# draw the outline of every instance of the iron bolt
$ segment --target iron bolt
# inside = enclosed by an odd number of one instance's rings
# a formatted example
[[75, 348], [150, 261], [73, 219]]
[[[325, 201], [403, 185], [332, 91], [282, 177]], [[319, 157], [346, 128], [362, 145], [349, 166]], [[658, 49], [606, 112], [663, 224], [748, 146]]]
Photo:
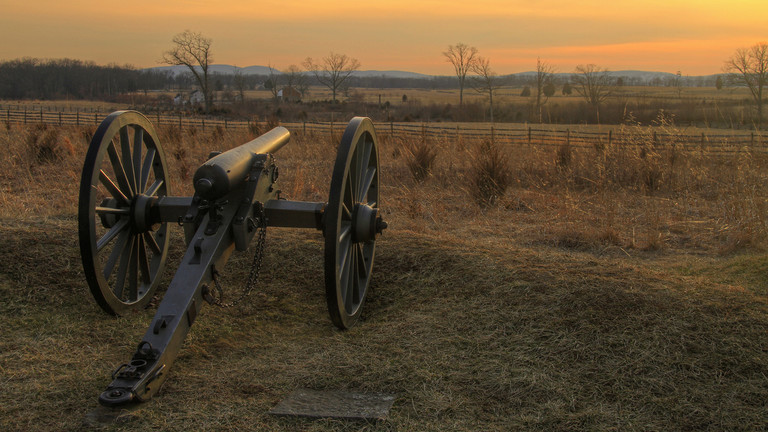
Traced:
[[376, 221], [376, 233], [381, 234], [382, 234], [383, 230], [387, 228], [389, 226], [388, 225], [383, 219], [379, 217]]

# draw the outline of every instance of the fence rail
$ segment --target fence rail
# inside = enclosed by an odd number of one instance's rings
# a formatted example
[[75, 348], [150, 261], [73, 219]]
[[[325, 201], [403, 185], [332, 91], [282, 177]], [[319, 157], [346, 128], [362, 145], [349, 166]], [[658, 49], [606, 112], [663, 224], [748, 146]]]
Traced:
[[[391, 137], [420, 137], [426, 139], [489, 139], [500, 143], [521, 144], [589, 146], [619, 144], [633, 145], [637, 140], [637, 134], [620, 127], [598, 132], [571, 130], [550, 130], [515, 124], [478, 125], [471, 122], [451, 125], [439, 123], [418, 123], [374, 122], [378, 133]], [[645, 131], [656, 145], [675, 145], [687, 150], [702, 149], [731, 152], [745, 147], [768, 153], [768, 137], [760, 133], [748, 132], [684, 134], [672, 134], [652, 128]], [[97, 112], [77, 112], [34, 110], [7, 110], [0, 111], [0, 117], [8, 123], [70, 125], [97, 125], [109, 114]], [[157, 113], [148, 116], [156, 126], [176, 126], [180, 128], [209, 128], [244, 129], [254, 127], [258, 122], [232, 120]], [[347, 124], [338, 122], [290, 122], [281, 124], [295, 133], [322, 135], [340, 135]]]

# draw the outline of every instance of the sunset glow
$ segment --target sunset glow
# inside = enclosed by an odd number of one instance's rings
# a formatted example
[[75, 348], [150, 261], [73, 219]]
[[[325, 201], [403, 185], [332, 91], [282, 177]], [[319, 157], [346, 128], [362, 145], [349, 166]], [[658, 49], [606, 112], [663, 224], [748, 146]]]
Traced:
[[191, 0], [112, 2], [77, 0], [64, 2], [47, 0], [24, 2], [0, 0], [0, 36], [4, 42], [0, 47], [0, 61], [26, 57], [87, 59], [101, 64], [114, 63], [146, 67], [156, 66], [173, 35], [189, 28], [213, 39], [214, 62], [242, 66], [271, 64], [279, 68], [301, 63], [307, 56], [320, 57], [331, 51], [345, 53], [360, 60], [363, 70], [402, 70], [447, 76], [453, 72], [441, 54], [449, 45], [461, 42], [477, 47], [482, 55], [490, 58], [493, 69], [502, 74], [533, 70], [538, 56], [555, 66], [560, 72], [570, 72], [579, 64], [593, 63], [612, 70], [634, 69], [699, 75], [719, 73], [725, 60], [736, 50], [768, 39], [768, 3], [764, 0], [736, 0], [728, 3], [703, 0], [600, 1], [596, 0], [535, 2], [527, 1], [367, 1], [256, 1], [230, 0], [218, 2]]

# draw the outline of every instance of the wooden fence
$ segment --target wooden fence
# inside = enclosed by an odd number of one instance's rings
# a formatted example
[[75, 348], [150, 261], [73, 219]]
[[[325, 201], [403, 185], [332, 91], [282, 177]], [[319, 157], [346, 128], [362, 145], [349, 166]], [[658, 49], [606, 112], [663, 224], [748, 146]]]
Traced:
[[[455, 139], [478, 140], [487, 139], [504, 144], [520, 144], [589, 146], [619, 144], [630, 145], [638, 143], [637, 129], [617, 127], [598, 132], [592, 132], [564, 129], [547, 129], [518, 124], [502, 123], [493, 125], [469, 123], [451, 124], [429, 123], [375, 122], [377, 133], [390, 137], [433, 139]], [[657, 145], [674, 145], [687, 150], [706, 149], [710, 151], [732, 152], [747, 147], [755, 151], [768, 152], [768, 141], [766, 136], [760, 133], [739, 131], [729, 133], [671, 134], [660, 128], [645, 128], [646, 141], [650, 139]], [[97, 125], [109, 114], [97, 112], [77, 112], [34, 110], [16, 110], [6, 109], [0, 112], [0, 118], [8, 123], [70, 125]], [[203, 130], [210, 128], [241, 129], [263, 125], [257, 122], [241, 121], [203, 117], [155, 113], [146, 116], [157, 126], [176, 126], [180, 128], [199, 128]], [[340, 136], [346, 124], [338, 122], [294, 122], [280, 124], [295, 133]]]

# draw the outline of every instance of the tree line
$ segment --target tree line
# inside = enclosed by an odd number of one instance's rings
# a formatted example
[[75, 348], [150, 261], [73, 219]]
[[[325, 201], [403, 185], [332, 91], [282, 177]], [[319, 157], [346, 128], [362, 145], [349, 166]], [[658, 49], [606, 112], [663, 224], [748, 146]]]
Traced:
[[[213, 92], [224, 89], [237, 91], [241, 101], [245, 99], [245, 91], [261, 86], [271, 91], [276, 101], [280, 92], [287, 89], [301, 97], [311, 84], [327, 87], [335, 104], [340, 93], [347, 93], [350, 87], [387, 88], [455, 88], [458, 84], [460, 109], [464, 104], [464, 88], [470, 86], [480, 93], [487, 95], [490, 121], [494, 122], [494, 95], [503, 87], [523, 84], [522, 96], [531, 97], [538, 122], [543, 122], [543, 107], [555, 91], [555, 84], [560, 84], [563, 94], [578, 93], [592, 109], [596, 122], [600, 123], [601, 107], [622, 85], [638, 85], [628, 77], [617, 77], [604, 68], [593, 64], [579, 65], [565, 80], [549, 62], [537, 58], [535, 73], [500, 76], [492, 68], [489, 58], [480, 56], [477, 48], [461, 43], [450, 45], [442, 54], [453, 67], [458, 83], [447, 76], [427, 79], [380, 77], [357, 77], [353, 75], [361, 66], [358, 60], [345, 54], [333, 53], [318, 59], [307, 57], [300, 66], [292, 65], [280, 72], [270, 66], [268, 76], [221, 75], [209, 73], [213, 61], [212, 40], [199, 33], [187, 30], [174, 36], [171, 48], [163, 53], [163, 64], [186, 66], [188, 73], [183, 74], [147, 69], [139, 70], [129, 65], [98, 65], [93, 62], [69, 59], [44, 60], [28, 58], [0, 62], [0, 98], [11, 99], [109, 99], [119, 94], [198, 87], [204, 96], [204, 111], [209, 112], [213, 106]], [[756, 106], [758, 127], [762, 123], [763, 89], [768, 82], [768, 45], [764, 41], [749, 48], [740, 49], [724, 63], [724, 75], [730, 83], [748, 87]], [[666, 84], [683, 88], [682, 73], [678, 72]], [[719, 90], [723, 84], [722, 77], [718, 76], [715, 84]]]
[[[728, 59], [724, 63], [723, 69], [724, 75], [716, 77], [715, 86], [719, 91], [723, 85], [723, 78], [732, 85], [745, 87], [749, 90], [756, 108], [755, 124], [759, 130], [763, 120], [764, 90], [768, 85], [768, 43], [760, 42], [748, 48], [740, 48]], [[459, 86], [459, 106], [463, 105], [464, 88], [468, 85], [488, 97], [490, 122], [494, 122], [494, 94], [503, 87], [509, 85], [508, 77], [501, 77], [490, 67], [490, 59], [480, 56], [478, 48], [462, 43], [449, 46], [442, 54], [453, 67]], [[581, 64], [576, 67], [569, 80], [562, 83], [562, 94], [570, 94], [574, 90], [590, 106], [594, 114], [593, 122], [600, 123], [601, 109], [606, 101], [616, 93], [619, 87], [625, 85], [622, 77], [616, 77], [606, 68], [593, 64]], [[539, 123], [543, 122], [543, 107], [555, 91], [555, 67], [537, 57], [536, 70], [530, 81], [530, 85], [523, 88], [521, 96], [530, 97], [537, 113]], [[682, 93], [683, 81], [682, 74], [679, 70], [670, 81], [678, 90], [678, 94]]]
[[49, 59], [24, 58], [0, 62], [0, 98], [9, 99], [95, 99], [99, 98], [108, 99], [117, 95], [132, 92], [162, 88], [175, 81], [184, 80], [184, 77], [173, 77], [166, 73], [149, 70], [138, 70], [128, 65], [98, 65], [94, 62], [71, 59]]

